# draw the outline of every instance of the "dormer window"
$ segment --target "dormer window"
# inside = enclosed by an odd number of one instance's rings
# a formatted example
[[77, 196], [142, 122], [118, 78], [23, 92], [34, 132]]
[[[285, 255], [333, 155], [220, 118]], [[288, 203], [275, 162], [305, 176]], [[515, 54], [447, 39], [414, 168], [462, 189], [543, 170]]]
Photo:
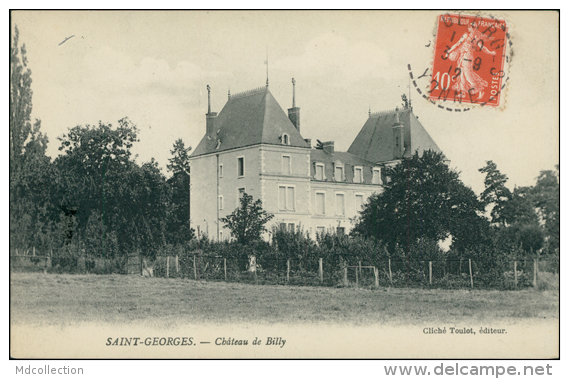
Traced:
[[356, 183], [363, 183], [363, 167], [354, 167], [354, 173], [353, 182]]
[[373, 168], [372, 184], [381, 184], [381, 168], [377, 167], [379, 168]]
[[281, 143], [284, 145], [290, 145], [290, 139], [288, 134], [287, 133], [283, 133], [281, 136]]
[[344, 165], [340, 163], [335, 163], [334, 177], [335, 181], [344, 181]]
[[322, 163], [316, 163], [315, 168], [315, 179], [320, 181], [324, 180], [324, 164]]

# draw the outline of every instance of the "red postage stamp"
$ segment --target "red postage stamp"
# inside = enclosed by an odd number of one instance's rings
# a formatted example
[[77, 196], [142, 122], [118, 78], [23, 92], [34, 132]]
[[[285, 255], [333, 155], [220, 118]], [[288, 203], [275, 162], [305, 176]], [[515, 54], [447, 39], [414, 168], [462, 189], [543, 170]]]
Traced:
[[457, 14], [446, 14], [438, 17], [435, 47], [435, 55], [433, 63], [429, 99], [436, 101], [475, 104], [495, 107], [499, 106], [502, 91], [505, 86], [503, 80], [505, 76], [504, 67], [508, 34], [506, 21], [490, 17], [472, 16]]

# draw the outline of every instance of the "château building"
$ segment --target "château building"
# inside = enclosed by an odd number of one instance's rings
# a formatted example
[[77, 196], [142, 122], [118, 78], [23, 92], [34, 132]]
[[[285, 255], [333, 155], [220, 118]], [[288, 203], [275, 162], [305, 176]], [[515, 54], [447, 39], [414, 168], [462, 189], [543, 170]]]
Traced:
[[210, 90], [208, 85], [208, 109], [205, 135], [191, 155], [190, 214], [192, 226], [212, 238], [222, 240], [230, 238], [229, 230], [218, 220], [234, 211], [239, 205], [239, 199], [245, 193], [262, 200], [264, 210], [275, 215], [271, 223], [288, 228], [300, 226], [314, 238], [317, 233], [332, 229], [339, 233], [348, 233], [353, 226], [356, 217], [369, 197], [374, 193], [381, 191], [385, 177], [382, 173], [383, 168], [413, 154], [417, 150], [440, 150], [413, 113], [412, 108], [397, 109], [385, 112], [371, 113], [347, 152], [335, 151], [334, 141], [327, 141], [314, 148], [310, 139], [301, 136], [300, 108], [295, 105], [294, 80], [292, 106], [286, 114], [271, 93], [268, 86], [228, 96], [228, 100], [219, 114], [211, 111]]

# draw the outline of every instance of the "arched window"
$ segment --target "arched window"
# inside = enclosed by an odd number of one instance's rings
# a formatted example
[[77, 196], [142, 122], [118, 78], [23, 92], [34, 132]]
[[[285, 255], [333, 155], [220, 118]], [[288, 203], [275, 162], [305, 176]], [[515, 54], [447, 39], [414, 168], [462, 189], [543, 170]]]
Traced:
[[285, 133], [283, 133], [281, 137], [281, 143], [284, 145], [289, 145], [290, 143], [289, 139], [289, 135]]

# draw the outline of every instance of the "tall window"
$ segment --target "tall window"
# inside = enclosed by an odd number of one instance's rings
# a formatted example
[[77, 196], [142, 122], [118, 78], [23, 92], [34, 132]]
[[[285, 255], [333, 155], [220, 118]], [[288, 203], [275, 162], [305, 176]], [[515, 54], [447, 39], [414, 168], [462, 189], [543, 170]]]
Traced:
[[344, 179], [344, 169], [343, 165], [338, 164], [336, 165], [335, 166], [335, 180], [338, 181], [343, 181]]
[[238, 165], [237, 169], [238, 173], [238, 177], [243, 177], [244, 175], [244, 157], [239, 157], [238, 160]]
[[364, 195], [358, 194], [355, 195], [356, 207], [356, 212], [360, 212], [363, 208], [364, 200]]
[[240, 204], [240, 202], [239, 202], [243, 196], [245, 192], [245, 188], [238, 188], [238, 207]]
[[282, 174], [285, 175], [291, 175], [291, 157], [289, 156], [282, 156]]
[[325, 193], [319, 192], [317, 193], [316, 194], [316, 214], [323, 215], [325, 214]]
[[317, 234], [320, 235], [325, 233], [326, 232], [326, 228], [323, 226], [317, 226], [316, 231]]
[[361, 167], [356, 167], [354, 170], [354, 183], [361, 183], [363, 182], [362, 169]]
[[381, 176], [381, 169], [379, 168], [374, 168], [373, 171], [372, 184], [381, 184], [380, 180]]
[[295, 211], [295, 187], [289, 186], [279, 186], [279, 210], [288, 211]]
[[224, 206], [223, 208], [223, 197], [221, 194], [218, 199], [218, 208], [219, 210], [223, 210]]
[[282, 135], [282, 144], [287, 145], [289, 145], [289, 138], [288, 134], [284, 133]]
[[341, 216], [345, 215], [345, 203], [344, 194], [337, 193], [336, 196], [336, 215], [340, 215]]
[[223, 178], [223, 164], [220, 164], [219, 167], [219, 178]]
[[318, 180], [324, 180], [324, 164], [316, 164], [315, 168], [316, 170], [315, 175], [315, 179]]

